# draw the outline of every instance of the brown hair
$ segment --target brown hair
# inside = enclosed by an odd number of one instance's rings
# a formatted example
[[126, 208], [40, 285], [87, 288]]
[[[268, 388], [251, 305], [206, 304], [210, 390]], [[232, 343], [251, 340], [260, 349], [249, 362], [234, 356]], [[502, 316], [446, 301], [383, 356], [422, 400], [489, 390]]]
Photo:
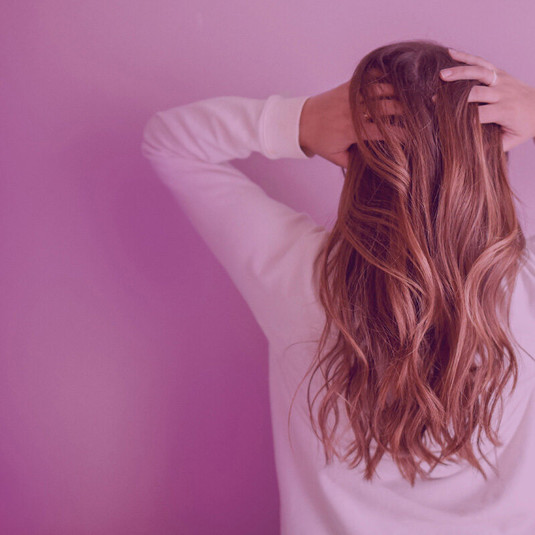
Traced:
[[[312, 365], [314, 369], [307, 389], [308, 408], [314, 432], [323, 444], [327, 463], [335, 455], [353, 468], [365, 459], [365, 479], [370, 481], [383, 454], [388, 451], [405, 479], [414, 485], [416, 474], [426, 475], [420, 465], [423, 460], [433, 467], [456, 454], [486, 475], [474, 453], [471, 437], [476, 432], [480, 454], [483, 430], [494, 445], [502, 445], [491, 425], [492, 414], [511, 376], [515, 390], [518, 370], [508, 321], [512, 290], [526, 250], [526, 241], [517, 217], [507, 173], [508, 155], [503, 151], [500, 125], [479, 123], [478, 104], [466, 102], [475, 80], [441, 81], [439, 70], [457, 65], [444, 46], [425, 39], [388, 44], [369, 53], [358, 63], [350, 82], [350, 105], [358, 141], [352, 147], [338, 209], [337, 220], [314, 264], [319, 276], [319, 297], [327, 318]], [[388, 98], [377, 98], [376, 83], [391, 84], [403, 112], [397, 129], [382, 107]], [[351, 443], [341, 455], [335, 445], [335, 431], [344, 413], [351, 431]], [[380, 131], [381, 140], [365, 139], [363, 108]], [[312, 377], [321, 370], [324, 384], [310, 403]], [[438, 458], [427, 446], [426, 434], [442, 447]], [[334, 326], [334, 345], [323, 355], [324, 348]], [[315, 421], [312, 407], [323, 390], [323, 395]]]

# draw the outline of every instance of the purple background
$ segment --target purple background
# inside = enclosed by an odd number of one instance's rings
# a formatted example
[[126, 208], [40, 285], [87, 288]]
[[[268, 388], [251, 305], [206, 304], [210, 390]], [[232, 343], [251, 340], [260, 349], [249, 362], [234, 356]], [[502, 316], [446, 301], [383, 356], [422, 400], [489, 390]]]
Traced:
[[[273, 93], [294, 96], [322, 92], [348, 79], [360, 58], [371, 49], [398, 39], [429, 38], [482, 56], [535, 86], [533, 63], [535, 4], [531, 1], [381, 1], [291, 2], [131, 0], [56, 1], [3, 0], [0, 21], [0, 293], [0, 532], [12, 534], [274, 534], [278, 532], [278, 500], [272, 448], [267, 376], [267, 342], [237, 290], [176, 205], [139, 151], [143, 126], [155, 111], [211, 96], [234, 95], [264, 98]], [[292, 160], [269, 161], [257, 154], [236, 164], [275, 197], [329, 225], [333, 220], [342, 182], [341, 170], [316, 156], [311, 162]], [[512, 182], [524, 205], [518, 208], [528, 234], [533, 234], [535, 146], [527, 144], [512, 150]]]

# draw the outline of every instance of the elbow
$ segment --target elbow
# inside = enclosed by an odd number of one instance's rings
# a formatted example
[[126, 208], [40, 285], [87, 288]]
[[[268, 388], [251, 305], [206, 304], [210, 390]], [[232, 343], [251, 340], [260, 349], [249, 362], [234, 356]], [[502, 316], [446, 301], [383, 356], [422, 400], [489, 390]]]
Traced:
[[178, 107], [174, 109], [156, 112], [149, 118], [144, 127], [142, 134], [141, 152], [144, 156], [151, 159], [158, 158], [172, 159], [175, 161], [179, 159], [188, 160], [196, 157], [194, 155], [195, 148], [192, 134], [185, 118]]
[[149, 118], [145, 125], [142, 134], [141, 151], [144, 157], [150, 158], [156, 155], [160, 155], [164, 152], [165, 146], [165, 140], [163, 133], [164, 124], [159, 111]]

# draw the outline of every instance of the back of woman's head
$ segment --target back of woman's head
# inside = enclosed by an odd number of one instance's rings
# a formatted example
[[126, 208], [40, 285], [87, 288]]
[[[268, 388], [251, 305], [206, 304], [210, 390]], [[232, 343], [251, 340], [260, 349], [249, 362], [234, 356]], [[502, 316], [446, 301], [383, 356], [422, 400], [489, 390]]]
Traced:
[[[510, 378], [517, 382], [517, 362], [508, 320], [512, 289], [527, 247], [517, 216], [507, 173], [507, 156], [503, 150], [500, 126], [480, 123], [477, 104], [466, 100], [475, 80], [441, 81], [439, 70], [461, 64], [450, 57], [447, 48], [430, 41], [407, 41], [380, 47], [362, 58], [350, 81], [350, 103], [358, 141], [352, 146], [335, 224], [315, 266], [319, 270], [319, 294], [327, 319], [312, 367], [313, 376], [321, 371], [323, 385], [310, 403], [311, 376], [307, 396], [314, 431], [323, 443], [328, 463], [334, 454], [354, 467], [365, 459], [365, 479], [372, 479], [376, 466], [385, 452], [389, 452], [403, 476], [414, 485], [415, 474], [426, 475], [419, 464], [423, 461], [433, 465], [456, 456], [469, 462], [487, 477], [474, 453], [472, 437], [476, 437], [480, 454], [483, 431], [495, 446], [501, 444], [490, 420]], [[334, 441], [340, 418], [340, 403], [352, 436], [350, 446], [340, 455]], [[396, 117], [389, 116], [384, 105], [394, 97], [403, 111]], [[379, 139], [368, 138], [364, 109], [380, 134]], [[439, 456], [432, 454], [428, 440], [434, 440], [443, 452]], [[311, 410], [320, 398], [316, 424]], [[324, 352], [329, 338], [335, 343]]]

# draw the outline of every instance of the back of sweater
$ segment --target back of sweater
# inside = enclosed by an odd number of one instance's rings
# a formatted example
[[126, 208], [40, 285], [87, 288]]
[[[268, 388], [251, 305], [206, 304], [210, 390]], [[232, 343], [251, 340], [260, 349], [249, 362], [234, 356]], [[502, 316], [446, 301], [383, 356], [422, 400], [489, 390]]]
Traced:
[[[306, 96], [289, 98], [274, 94], [265, 100], [231, 96], [202, 100], [153, 114], [143, 132], [142, 153], [149, 159], [158, 177], [168, 186], [174, 198], [230, 276], [269, 341], [270, 403], [281, 511], [281, 531], [283, 535], [415, 534], [444, 535], [535, 534], [535, 511], [532, 496], [535, 490], [535, 377], [535, 362], [519, 353], [519, 384], [506, 404], [499, 436], [505, 445], [495, 451], [487, 449], [490, 458], [497, 466], [498, 474], [489, 469], [487, 482], [470, 464], [447, 463], [434, 469], [427, 480], [418, 480], [413, 488], [404, 480], [392, 460], [385, 456], [380, 462], [376, 480], [366, 483], [359, 468], [351, 470], [337, 461], [326, 466], [322, 446], [311, 430], [306, 407], [304, 388], [297, 389], [310, 364], [315, 340], [319, 339], [325, 317], [317, 297], [317, 277], [312, 268], [312, 261], [329, 234], [307, 214], [298, 212], [272, 198], [229, 162], [235, 158], [247, 158], [254, 150], [269, 158], [307, 158], [299, 145], [299, 118]], [[535, 356], [535, 236], [528, 238], [529, 261], [518, 277], [511, 306], [511, 329], [521, 346]], [[288, 414], [295, 391], [296, 394], [288, 433]]]

